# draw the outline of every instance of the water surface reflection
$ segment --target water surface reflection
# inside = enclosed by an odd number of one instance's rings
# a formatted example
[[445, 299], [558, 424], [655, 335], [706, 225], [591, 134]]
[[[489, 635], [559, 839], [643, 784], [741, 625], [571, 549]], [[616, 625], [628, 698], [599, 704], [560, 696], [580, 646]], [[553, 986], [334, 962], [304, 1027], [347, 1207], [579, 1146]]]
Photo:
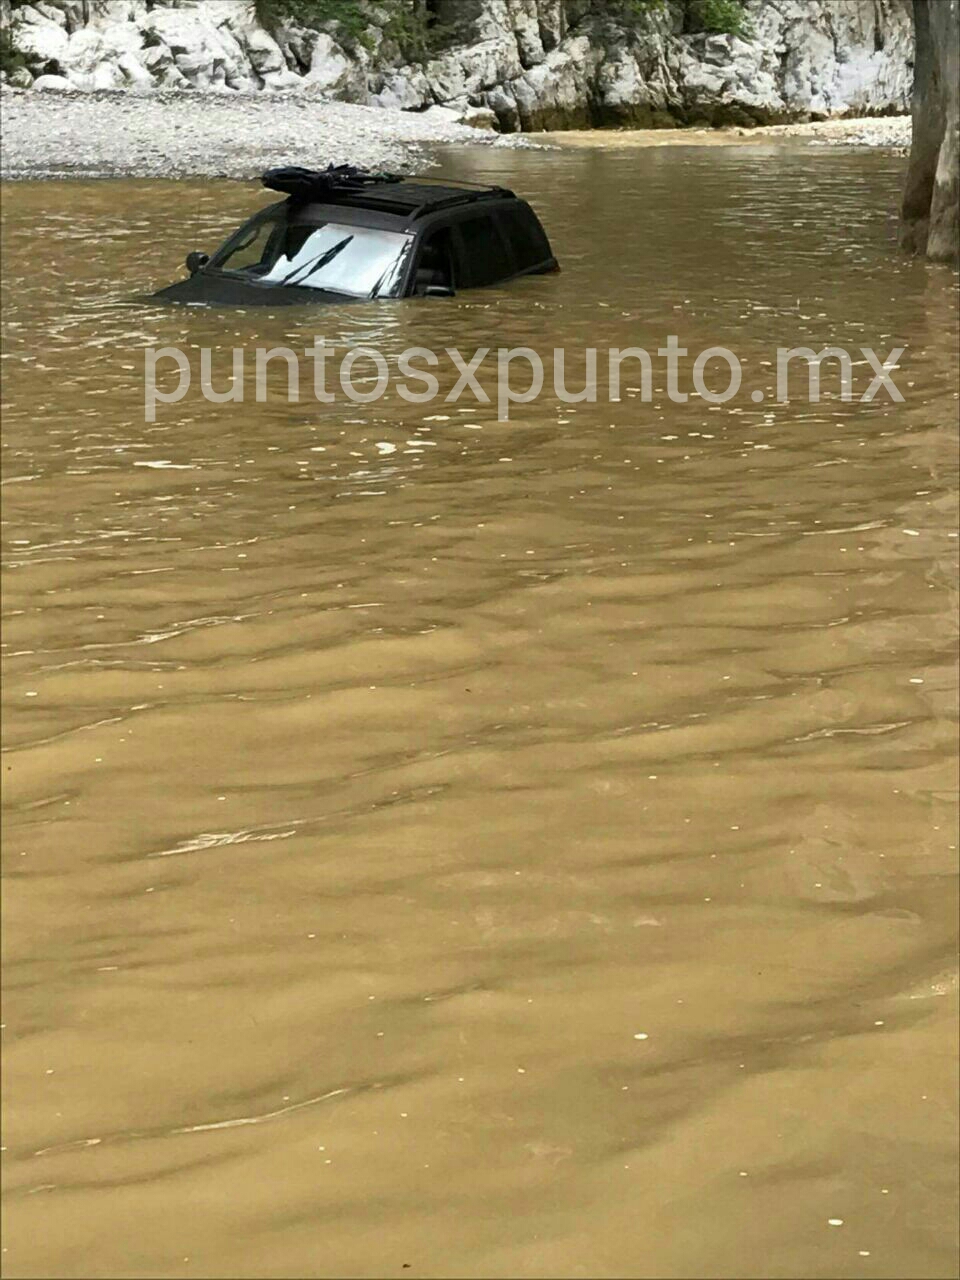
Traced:
[[[131, 305], [128, 298], [175, 277], [186, 249], [210, 247], [261, 198], [248, 184], [115, 182], [8, 186], [5, 198], [5, 678], [8, 1275], [474, 1276], [947, 1276], [956, 1274], [954, 1144], [957, 279], [894, 255], [892, 216], [903, 161], [878, 155], [734, 146], [730, 149], [448, 154], [448, 169], [517, 186], [542, 212], [565, 272], [486, 293], [313, 312], [220, 313]], [[181, 403], [143, 421], [142, 348], [366, 342], [393, 356], [408, 346], [655, 346], [674, 331], [693, 349], [724, 342], [757, 377], [778, 344], [904, 346], [902, 404], [673, 405], [659, 390], [653, 404], [568, 405], [547, 397], [502, 423], [481, 406], [350, 405]]]

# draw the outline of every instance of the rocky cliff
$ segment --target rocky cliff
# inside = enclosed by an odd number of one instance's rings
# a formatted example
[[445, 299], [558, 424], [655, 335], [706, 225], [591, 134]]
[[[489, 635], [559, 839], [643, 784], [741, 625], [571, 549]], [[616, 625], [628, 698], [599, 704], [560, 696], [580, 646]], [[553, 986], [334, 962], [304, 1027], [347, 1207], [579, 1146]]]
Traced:
[[743, 21], [732, 30], [690, 29], [690, 0], [410, 0], [411, 12], [427, 10], [446, 40], [411, 51], [392, 31], [386, 1], [350, 0], [349, 13], [363, 17], [360, 27], [333, 20], [306, 27], [294, 16], [305, 11], [286, 0], [0, 0], [4, 76], [15, 88], [148, 91], [156, 87], [213, 91], [296, 90], [346, 101], [419, 110], [432, 105], [448, 106], [473, 123], [507, 131], [604, 125], [751, 124], [852, 114], [893, 113], [908, 109], [914, 44], [907, 0], [742, 0]]
[[960, 248], [960, 55], [960, 0], [914, 0], [916, 35], [916, 74], [913, 95], [913, 138], [901, 212], [901, 243], [908, 251], [945, 261], [957, 259]]

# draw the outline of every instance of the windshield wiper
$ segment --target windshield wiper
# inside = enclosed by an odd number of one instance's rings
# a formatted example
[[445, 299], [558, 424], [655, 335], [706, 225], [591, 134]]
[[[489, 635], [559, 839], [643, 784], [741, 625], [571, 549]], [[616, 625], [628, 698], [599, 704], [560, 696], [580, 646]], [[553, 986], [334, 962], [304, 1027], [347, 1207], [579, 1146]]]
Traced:
[[[346, 248], [349, 243], [354, 239], [354, 235], [349, 235], [320, 255], [312, 264], [308, 264], [306, 268], [296, 268], [281, 280], [281, 284], [285, 286], [292, 283], [297, 285], [301, 285], [314, 274], [327, 265]], [[302, 270], [303, 274], [297, 280], [293, 280]]]

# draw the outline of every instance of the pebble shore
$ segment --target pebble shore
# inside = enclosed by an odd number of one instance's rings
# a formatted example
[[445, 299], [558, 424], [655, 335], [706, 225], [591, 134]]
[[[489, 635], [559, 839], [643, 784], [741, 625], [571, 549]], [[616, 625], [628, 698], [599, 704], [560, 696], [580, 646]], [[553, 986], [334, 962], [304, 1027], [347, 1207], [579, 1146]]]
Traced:
[[909, 149], [912, 136], [912, 122], [910, 116], [898, 116], [832, 119], [826, 121], [769, 126], [756, 130], [756, 134], [774, 137], [795, 137], [822, 144], [831, 145]]
[[437, 144], [454, 143], [503, 147], [527, 147], [562, 142], [585, 145], [602, 138], [606, 145], [687, 145], [759, 141], [770, 138], [794, 139], [825, 145], [909, 148], [911, 132], [910, 117], [846, 119], [752, 129], [652, 131], [631, 134], [503, 135], [457, 123], [444, 108], [413, 112], [319, 100], [299, 92], [223, 95], [165, 91], [146, 93], [45, 93], [4, 89], [2, 95], [3, 150], [0, 176], [7, 179], [118, 176], [145, 178], [194, 176], [252, 178], [273, 164], [288, 163], [317, 167], [346, 161], [363, 167], [410, 171], [430, 164], [425, 150]]
[[4, 89], [2, 96], [3, 147], [0, 174], [5, 179], [126, 176], [141, 178], [211, 177], [252, 178], [271, 165], [286, 163], [318, 168], [330, 163], [352, 163], [364, 168], [409, 171], [428, 164], [423, 148], [446, 143], [517, 147], [536, 145], [523, 135], [502, 135], [457, 123], [443, 107], [419, 113], [321, 100], [302, 93], [208, 94], [172, 91], [47, 93]]

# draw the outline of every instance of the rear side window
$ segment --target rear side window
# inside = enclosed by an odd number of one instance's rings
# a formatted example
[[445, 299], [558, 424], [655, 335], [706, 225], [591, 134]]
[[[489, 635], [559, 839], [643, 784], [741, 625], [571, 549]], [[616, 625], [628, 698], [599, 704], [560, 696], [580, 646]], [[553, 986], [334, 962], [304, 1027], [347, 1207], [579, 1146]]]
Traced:
[[532, 210], [522, 204], [502, 210], [499, 215], [503, 229], [516, 261], [516, 270], [523, 271], [541, 265], [551, 257], [549, 243]]
[[492, 217], [488, 213], [457, 222], [458, 242], [458, 260], [457, 281], [458, 287], [468, 288], [489, 285], [513, 275], [515, 271], [509, 252]]

